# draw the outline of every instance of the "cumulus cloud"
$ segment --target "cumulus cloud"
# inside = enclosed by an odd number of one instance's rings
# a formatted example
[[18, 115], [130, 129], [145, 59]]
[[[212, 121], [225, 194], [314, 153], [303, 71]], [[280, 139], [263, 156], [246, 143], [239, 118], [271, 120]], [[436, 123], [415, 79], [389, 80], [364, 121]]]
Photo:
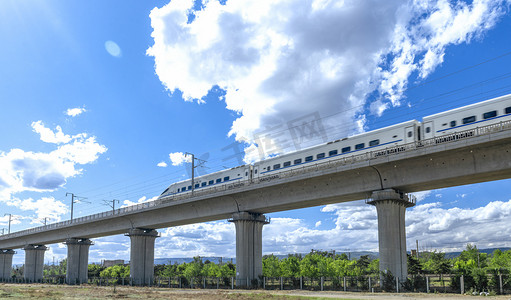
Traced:
[[[446, 47], [463, 43], [468, 43], [475, 38], [481, 37], [487, 30], [491, 29], [505, 12], [510, 1], [477, 0], [470, 3], [459, 1], [455, 2], [444, 0], [433, 1], [417, 2], [400, 7], [400, 16], [397, 20], [392, 37], [392, 45], [385, 53], [393, 58], [388, 62], [389, 68], [383, 68], [379, 74], [380, 78], [379, 91], [393, 105], [398, 105], [410, 77], [415, 71], [422, 80], [429, 75], [443, 62]], [[389, 107], [388, 102], [384, 101], [375, 106], [376, 113], [380, 114]]]
[[167, 167], [167, 163], [163, 161], [160, 162], [156, 165], [159, 167]]
[[[209, 91], [218, 87], [225, 91], [223, 98], [228, 109], [239, 114], [228, 133], [254, 151], [246, 154], [249, 161], [276, 153], [304, 147], [324, 141], [325, 136], [320, 134], [297, 144], [296, 135], [289, 123], [315, 112], [330, 140], [363, 130], [365, 119], [363, 108], [369, 98], [376, 102], [370, 105], [374, 114], [381, 114], [390, 107], [399, 105], [410, 76], [425, 78], [441, 63], [447, 46], [470, 42], [492, 28], [504, 11], [506, 0], [476, 0], [471, 3], [442, 0], [434, 1], [378, 1], [374, 0], [356, 1], [325, 1], [313, 0], [296, 2], [288, 1], [227, 1], [224, 6], [217, 1], [204, 1], [200, 11], [192, 11], [194, 0], [175, 0], [161, 8], [154, 8], [150, 14], [154, 44], [146, 52], [155, 59], [155, 70], [161, 81], [170, 92], [181, 91], [185, 100], [202, 102]], [[268, 141], [275, 146], [270, 149], [256, 149]], [[266, 133], [266, 138], [261, 142], [261, 132]]]
[[41, 140], [47, 143], [53, 143], [58, 144], [65, 143], [69, 142], [72, 138], [71, 136], [67, 135], [62, 132], [62, 128], [60, 126], [56, 126], [55, 131], [54, 131], [49, 128], [45, 127], [45, 126], [42, 121], [36, 121], [31, 124], [33, 131], [39, 134]]
[[[20, 149], [12, 149], [8, 152], [0, 152], [0, 201], [25, 210], [34, 210], [38, 215], [43, 216], [56, 217], [64, 212], [60, 202], [50, 198], [20, 200], [11, 196], [26, 191], [42, 192], [54, 190], [65, 185], [67, 179], [82, 173], [81, 165], [89, 164], [95, 162], [101, 154], [107, 151], [106, 147], [98, 143], [95, 137], [89, 137], [83, 133], [71, 136], [63, 133], [61, 128], [57, 126], [55, 131], [45, 127], [42, 121], [32, 123], [33, 130], [40, 135], [42, 141], [57, 144], [56, 149], [48, 153], [27, 151]], [[53, 207], [49, 210], [45, 209], [46, 205]]]
[[24, 211], [35, 211], [35, 218], [31, 218], [32, 222], [30, 223], [39, 223], [46, 218], [48, 218], [50, 222], [56, 222], [61, 220], [61, 215], [68, 213], [67, 205], [61, 201], [57, 200], [53, 197], [42, 197], [41, 199], [35, 200], [31, 198], [25, 199], [21, 199], [15, 198], [8, 202], [7, 205], [15, 206]]
[[202, 256], [212, 256], [235, 257], [235, 247], [233, 247], [235, 240], [235, 229], [233, 224], [226, 221], [218, 221], [168, 228], [161, 232], [161, 238], [157, 240], [157, 247], [155, 247], [155, 257], [190, 257], [199, 255]]
[[170, 153], [169, 156], [171, 162], [173, 166], [177, 166], [181, 165], [186, 162], [187, 163], [191, 163], [191, 156], [181, 152], [173, 152], [175, 153]]
[[147, 202], [153, 201], [157, 199], [158, 197], [159, 196], [155, 196], [151, 198], [147, 198], [146, 196], [142, 196], [144, 197], [140, 197], [137, 202], [134, 202], [129, 200], [125, 200], [123, 201], [123, 205], [120, 207], [125, 207], [134, 205]]
[[75, 117], [87, 111], [84, 107], [80, 107], [76, 108], [70, 108], [65, 111], [66, 115], [73, 117]]

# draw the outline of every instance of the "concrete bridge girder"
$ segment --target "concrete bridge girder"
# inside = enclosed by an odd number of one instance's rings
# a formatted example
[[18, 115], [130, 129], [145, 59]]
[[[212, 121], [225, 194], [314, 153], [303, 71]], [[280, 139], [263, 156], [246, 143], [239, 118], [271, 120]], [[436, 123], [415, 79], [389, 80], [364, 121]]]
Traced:
[[15, 249], [28, 244], [42, 243], [46, 244], [62, 242], [67, 238], [78, 236], [85, 238], [91, 238], [124, 233], [131, 228], [148, 228], [155, 229], [231, 218], [233, 212], [246, 211], [257, 213], [266, 213], [370, 198], [372, 191], [388, 188], [394, 188], [408, 193], [419, 191], [507, 178], [511, 178], [511, 138], [501, 139], [486, 141], [484, 145], [462, 143], [462, 148], [458, 143], [440, 146], [434, 152], [430, 149], [418, 150], [375, 159], [318, 171], [272, 181], [257, 185], [257, 189], [250, 185], [211, 196], [200, 196], [196, 198], [173, 201], [160, 206], [119, 216], [113, 216], [103, 219], [27, 235], [4, 240], [0, 236], [0, 248]]

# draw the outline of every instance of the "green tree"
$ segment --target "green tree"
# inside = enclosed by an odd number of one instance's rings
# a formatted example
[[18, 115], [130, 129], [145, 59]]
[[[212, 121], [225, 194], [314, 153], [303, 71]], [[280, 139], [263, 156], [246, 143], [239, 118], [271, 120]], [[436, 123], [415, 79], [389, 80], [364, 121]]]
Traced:
[[288, 257], [282, 260], [281, 259], [280, 265], [281, 275], [284, 277], [299, 277], [300, 275], [300, 261], [299, 257], [293, 255], [289, 255]]
[[100, 272], [100, 276], [102, 277], [109, 278], [116, 278], [129, 277], [130, 273], [130, 268], [129, 266], [119, 265], [116, 265], [109, 267]]
[[203, 275], [209, 277], [220, 277], [220, 267], [216, 264], [211, 262], [209, 263], [205, 263], [203, 269]]
[[100, 277], [100, 274], [105, 268], [100, 265], [94, 264], [89, 264], [88, 267], [88, 277], [91, 278], [96, 277]]
[[235, 265], [230, 262], [226, 264], [225, 264], [220, 267], [220, 277], [227, 278], [235, 276]]
[[263, 276], [268, 277], [279, 277], [283, 274], [281, 274], [280, 266], [280, 262], [278, 258], [272, 254], [273, 255], [265, 255], [262, 262], [263, 264]]
[[202, 276], [203, 263], [200, 257], [194, 257], [193, 261], [187, 264], [183, 272], [184, 277], [185, 277], [190, 280], [192, 278], [197, 278], [201, 276]]

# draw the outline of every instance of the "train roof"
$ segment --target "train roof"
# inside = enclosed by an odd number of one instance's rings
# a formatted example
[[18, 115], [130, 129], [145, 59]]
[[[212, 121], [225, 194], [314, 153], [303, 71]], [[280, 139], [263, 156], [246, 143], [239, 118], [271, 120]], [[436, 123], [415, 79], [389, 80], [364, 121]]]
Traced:
[[[247, 166], [245, 165], [246, 164], [242, 165], [226, 169], [220, 170], [212, 173], [204, 174], [206, 175], [196, 176], [193, 178], [196, 180], [207, 176], [211, 176], [214, 175], [218, 173], [224, 172], [229, 170], [233, 170]], [[191, 180], [191, 178], [189, 178], [180, 181], [171, 183], [168, 187], [172, 186], [171, 185], [183, 183]]]
[[452, 109], [434, 114], [423, 117], [423, 120], [426, 119], [438, 117], [451, 114], [454, 113], [468, 109], [475, 108], [489, 104], [493, 102], [498, 102], [502, 101], [511, 100], [511, 93], [506, 95], [479, 102], [471, 104], [465, 106]]
[[368, 131], [339, 139], [319, 144], [298, 150], [280, 154], [276, 156], [255, 162], [255, 163], [259, 163], [263, 161], [267, 161], [279, 158], [284, 155], [290, 155], [298, 152], [312, 150], [323, 146], [328, 145], [349, 139], [363, 137], [367, 135], [370, 135], [391, 129], [419, 123], [418, 120], [411, 120], [392, 125], [385, 127], [380, 128], [370, 131]]

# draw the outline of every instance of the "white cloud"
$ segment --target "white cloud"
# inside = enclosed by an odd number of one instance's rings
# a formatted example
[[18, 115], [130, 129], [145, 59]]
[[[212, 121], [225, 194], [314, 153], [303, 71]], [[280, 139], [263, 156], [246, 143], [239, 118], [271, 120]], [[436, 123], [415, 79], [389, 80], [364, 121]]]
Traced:
[[48, 218], [48, 222], [57, 222], [61, 220], [61, 215], [68, 213], [67, 205], [60, 201], [52, 197], [42, 197], [41, 199], [35, 200], [31, 198], [25, 199], [23, 200], [15, 198], [6, 204], [15, 206], [24, 211], [35, 211], [35, 217], [31, 219], [31, 223], [35, 223], [39, 224], [45, 219], [43, 218]]
[[225, 221], [218, 221], [167, 228], [161, 232], [161, 238], [157, 240], [157, 247], [155, 247], [155, 257], [178, 257], [207, 256], [212, 256], [235, 257], [235, 247], [233, 247], [235, 240], [235, 229], [233, 224]]
[[40, 135], [40, 139], [45, 142], [58, 144], [65, 143], [69, 142], [72, 138], [72, 137], [63, 133], [61, 128], [60, 126], [56, 126], [55, 131], [53, 131], [49, 128], [45, 127], [42, 121], [38, 121], [36, 122], [32, 122], [31, 126], [32, 126], [34, 132], [38, 133]]
[[315, 224], [315, 226], [316, 228], [322, 225], [322, 222], [321, 221], [317, 221]]
[[169, 156], [171, 162], [173, 166], [178, 166], [186, 162], [186, 163], [190, 163], [191, 161], [191, 156], [181, 152], [173, 152], [175, 153], [170, 153]]
[[87, 111], [86, 109], [82, 107], [83, 108], [71, 108], [67, 109], [66, 114], [67, 115], [73, 117], [75, 117]]
[[[215, 85], [225, 90], [226, 108], [239, 114], [229, 132], [253, 150], [258, 147], [255, 134], [273, 127], [280, 137], [270, 136], [270, 141], [277, 145], [273, 151], [294, 149], [323, 142], [321, 135], [303, 142], [297, 147], [289, 123], [313, 112], [317, 112], [330, 141], [364, 129], [363, 107], [369, 95], [377, 94], [371, 108], [373, 113], [381, 114], [388, 108], [399, 104], [409, 79], [414, 74], [424, 79], [441, 63], [447, 46], [470, 42], [475, 37], [479, 37], [492, 27], [503, 13], [505, 0], [476, 0], [469, 4], [460, 1], [455, 3], [446, 0], [430, 1], [400, 1], [396, 0], [336, 1], [228, 1], [223, 6], [217, 1], [204, 1], [202, 10], [193, 12], [196, 18], [188, 23], [188, 15], [194, 5], [194, 0], [175, 0], [161, 8], [154, 8], [150, 15], [153, 31], [154, 45], [146, 52], [155, 58], [155, 70], [161, 81], [170, 92], [182, 91], [184, 100], [200, 102]], [[251, 151], [247, 156], [247, 161], [258, 159], [257, 151]]]
[[155, 196], [151, 198], [147, 198], [145, 195], [137, 200], [137, 202], [134, 202], [129, 200], [125, 200], [123, 201], [123, 205], [120, 207], [125, 207], [134, 205], [147, 202], [153, 201], [157, 199], [158, 197], [159, 196]]
[[[11, 226], [14, 225], [20, 224], [21, 222], [24, 218], [23, 216], [17, 215], [12, 214], [11, 216], [8, 215], [0, 216], [0, 225], [3, 226], [8, 226], [9, 224], [9, 217], [11, 221]], [[7, 233], [6, 231], [5, 233]]]
[[[394, 105], [399, 105], [402, 94], [406, 87], [409, 79], [413, 72], [417, 72], [419, 77], [423, 79], [430, 75], [443, 61], [446, 49], [450, 45], [456, 45], [470, 42], [475, 38], [481, 37], [487, 30], [491, 29], [505, 12], [507, 7], [511, 2], [504, 0], [476, 0], [469, 4], [463, 1], [455, 1], [439, 0], [435, 1], [412, 2], [399, 8], [399, 16], [392, 37], [392, 47], [384, 54], [390, 54], [394, 58], [387, 62], [391, 67], [382, 70], [380, 80], [379, 91]], [[387, 102], [383, 102], [377, 109], [380, 115], [388, 106]]]
[[429, 190], [431, 191], [424, 191], [413, 193], [413, 196], [415, 196], [417, 201], [417, 203], [422, 201], [431, 195], [433, 191]]
[[[34, 204], [33, 210], [39, 210], [41, 215], [46, 212], [38, 206], [50, 203], [50, 198], [45, 198], [35, 201], [29, 199], [24, 202], [11, 197], [15, 194], [26, 191], [33, 191], [37, 192], [52, 191], [64, 185], [69, 178], [82, 173], [81, 165], [89, 164], [95, 162], [101, 154], [107, 151], [106, 147], [98, 143], [95, 137], [88, 137], [83, 133], [71, 136], [64, 134], [58, 125], [55, 132], [45, 127], [42, 121], [32, 123], [33, 130], [40, 134], [41, 140], [59, 145], [56, 149], [48, 153], [25, 151], [21, 149], [12, 149], [8, 152], [0, 152], [0, 201], [19, 207], [24, 203]], [[61, 211], [56, 201], [53, 205], [56, 213]]]
[[157, 166], [160, 167], [167, 167], [168, 166], [166, 162], [162, 161], [158, 163]]

